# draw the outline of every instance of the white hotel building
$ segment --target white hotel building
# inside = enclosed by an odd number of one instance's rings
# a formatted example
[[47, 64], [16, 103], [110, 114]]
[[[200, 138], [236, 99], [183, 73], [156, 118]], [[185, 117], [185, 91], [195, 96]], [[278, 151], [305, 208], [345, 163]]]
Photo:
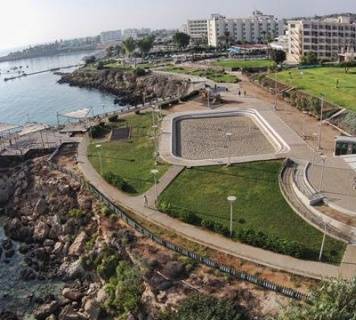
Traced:
[[340, 17], [336, 19], [314, 20], [304, 20], [288, 21], [288, 49], [287, 60], [291, 63], [299, 63], [304, 55], [309, 52], [313, 52], [317, 54], [318, 59], [328, 61], [337, 61], [340, 53], [344, 52], [347, 48], [355, 49], [356, 45], [356, 23], [351, 21], [349, 17]]
[[278, 36], [284, 34], [284, 21], [276, 19], [273, 15], [265, 15], [258, 11], [254, 11], [252, 17], [244, 18], [227, 18], [219, 14], [215, 14], [211, 15], [210, 19], [188, 20], [186, 27], [187, 32], [193, 40], [197, 40], [206, 41], [211, 47], [218, 47], [225, 44], [227, 40], [231, 43], [245, 42], [250, 43], [261, 43], [268, 39], [273, 39]]

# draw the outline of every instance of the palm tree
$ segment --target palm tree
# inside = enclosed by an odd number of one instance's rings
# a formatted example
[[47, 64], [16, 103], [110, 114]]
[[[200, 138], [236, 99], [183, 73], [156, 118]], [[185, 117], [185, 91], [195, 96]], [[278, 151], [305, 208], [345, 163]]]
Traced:
[[131, 37], [128, 38], [122, 42], [122, 44], [125, 54], [129, 57], [131, 57], [132, 54], [135, 50], [137, 46], [137, 44], [135, 40]]

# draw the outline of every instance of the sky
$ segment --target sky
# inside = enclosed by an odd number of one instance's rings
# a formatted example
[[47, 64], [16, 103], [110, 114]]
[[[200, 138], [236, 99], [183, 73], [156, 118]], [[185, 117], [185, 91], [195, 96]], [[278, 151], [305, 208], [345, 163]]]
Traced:
[[137, 27], [164, 28], [179, 28], [187, 19], [208, 17], [212, 13], [220, 13], [230, 17], [242, 17], [250, 15], [257, 8], [265, 13], [287, 18], [296, 16], [334, 13], [339, 12], [356, 12], [356, 0], [340, 0], [336, 1], [316, 0], [186, 0], [0, 0], [0, 49], [11, 48], [32, 44], [43, 43], [61, 39], [67, 39], [84, 36], [98, 35], [101, 31]]

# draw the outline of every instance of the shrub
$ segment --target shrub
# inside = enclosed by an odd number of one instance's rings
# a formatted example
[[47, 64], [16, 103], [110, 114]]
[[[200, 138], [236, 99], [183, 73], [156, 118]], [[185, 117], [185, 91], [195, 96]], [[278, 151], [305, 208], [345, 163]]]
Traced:
[[74, 218], [82, 218], [85, 214], [82, 210], [78, 209], [71, 209], [67, 214], [69, 217]]
[[139, 308], [141, 298], [143, 291], [142, 281], [141, 276], [139, 270], [135, 268], [130, 265], [125, 261], [121, 261], [116, 268], [114, 276], [112, 277], [106, 287], [106, 291], [108, 294], [108, 298], [105, 304], [108, 311], [113, 313], [116, 315], [123, 315], [129, 313], [136, 313]]
[[122, 177], [111, 172], [105, 172], [103, 176], [106, 181], [110, 183], [110, 184], [127, 193], [133, 194], [137, 192], [134, 187], [133, 187], [123, 178]]
[[118, 115], [115, 115], [111, 116], [108, 118], [109, 122], [118, 122], [119, 118], [118, 119]]
[[134, 70], [134, 72], [135, 76], [140, 77], [145, 76], [146, 74], [146, 70], [142, 68], [138, 67]]
[[110, 128], [109, 128], [104, 124], [106, 123], [101, 123], [98, 125], [93, 127], [89, 130], [89, 134], [91, 138], [95, 139], [100, 138], [104, 136], [108, 133], [110, 132]]
[[179, 307], [177, 312], [173, 312], [166, 314], [160, 316], [159, 320], [191, 320], [189, 319], [200, 320], [210, 319], [219, 320], [243, 320], [247, 319], [242, 308], [238, 306], [231, 301], [225, 300], [221, 300], [214, 297], [198, 294], [197, 295], [193, 295], [185, 299]]
[[194, 225], [201, 225], [202, 219], [194, 213], [190, 211], [185, 211], [180, 214], [180, 217], [183, 222]]
[[115, 255], [110, 255], [112, 256], [105, 257], [102, 259], [100, 263], [97, 267], [97, 272], [102, 279], [107, 280], [109, 279], [114, 275], [116, 267], [118, 264], [119, 260], [117, 256]]

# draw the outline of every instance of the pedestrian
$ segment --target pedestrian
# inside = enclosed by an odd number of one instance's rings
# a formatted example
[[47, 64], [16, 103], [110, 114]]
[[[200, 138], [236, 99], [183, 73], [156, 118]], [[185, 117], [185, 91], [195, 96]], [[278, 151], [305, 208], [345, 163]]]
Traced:
[[241, 91], [239, 89], [238, 94], [238, 96], [241, 96]]
[[144, 196], [144, 207], [147, 208], [148, 206], [148, 199], [146, 193]]
[[244, 92], [244, 96], [247, 96], [247, 93], [245, 89]]

